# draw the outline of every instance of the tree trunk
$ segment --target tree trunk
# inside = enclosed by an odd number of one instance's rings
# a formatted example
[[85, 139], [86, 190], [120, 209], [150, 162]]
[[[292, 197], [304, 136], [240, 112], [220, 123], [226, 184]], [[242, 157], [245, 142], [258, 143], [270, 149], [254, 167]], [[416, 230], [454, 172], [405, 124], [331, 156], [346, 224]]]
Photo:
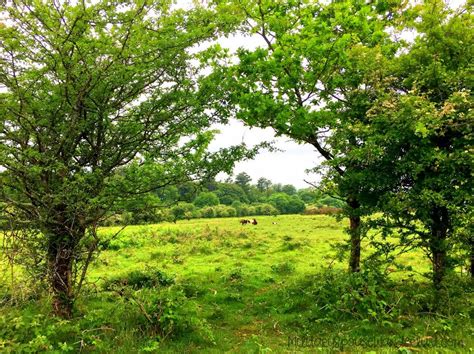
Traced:
[[448, 215], [448, 210], [444, 207], [435, 207], [432, 212], [432, 222], [430, 246], [432, 256], [433, 276], [433, 282], [435, 289], [439, 290], [447, 270], [447, 236], [449, 224]]
[[85, 234], [85, 228], [78, 218], [72, 218], [75, 222], [70, 221], [67, 215], [65, 206], [61, 205], [55, 209], [54, 217], [51, 218], [52, 221], [44, 227], [45, 234], [49, 235], [47, 252], [48, 268], [50, 287], [53, 297], [53, 311], [55, 315], [65, 318], [72, 318], [74, 298], [74, 290], [73, 267], [76, 254], [75, 253], [78, 244]]
[[350, 199], [348, 202], [349, 207], [351, 208], [349, 220], [350, 220], [350, 227], [349, 231], [351, 244], [351, 247], [349, 263], [349, 268], [350, 272], [354, 273], [360, 271], [361, 238], [360, 226], [361, 228], [361, 219], [359, 215], [358, 216], [360, 205], [358, 201], [354, 199]]
[[68, 246], [68, 243], [53, 243], [50, 246], [48, 252], [48, 261], [50, 276], [50, 284], [53, 295], [53, 310], [56, 315], [65, 318], [70, 318], [72, 315], [73, 299], [74, 301], [73, 290], [72, 268], [73, 262], [73, 248]]

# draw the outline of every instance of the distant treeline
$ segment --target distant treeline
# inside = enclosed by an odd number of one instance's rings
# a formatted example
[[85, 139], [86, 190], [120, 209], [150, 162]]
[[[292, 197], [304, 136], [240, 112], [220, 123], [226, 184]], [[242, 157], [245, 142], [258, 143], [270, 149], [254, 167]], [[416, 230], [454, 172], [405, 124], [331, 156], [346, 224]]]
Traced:
[[314, 188], [308, 188], [298, 189], [290, 184], [282, 185], [261, 177], [255, 185], [247, 173], [241, 172], [234, 179], [230, 178], [224, 182], [208, 181], [203, 183], [189, 182], [176, 186], [168, 186], [135, 199], [125, 201], [121, 209], [111, 214], [105, 223], [106, 225], [127, 224], [138, 224], [198, 218], [231, 217], [239, 216], [293, 214], [301, 213], [316, 214], [330, 214], [338, 212], [344, 204], [341, 200], [329, 196]]

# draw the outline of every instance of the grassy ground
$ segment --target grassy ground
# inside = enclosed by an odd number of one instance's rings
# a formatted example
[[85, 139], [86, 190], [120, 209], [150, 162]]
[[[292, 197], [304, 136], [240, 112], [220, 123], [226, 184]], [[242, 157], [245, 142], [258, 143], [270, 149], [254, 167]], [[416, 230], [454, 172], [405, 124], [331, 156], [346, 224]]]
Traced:
[[[44, 298], [14, 307], [0, 307], [0, 351], [42, 350], [100, 352], [339, 352], [402, 352], [429, 351], [464, 352], [473, 350], [472, 295], [464, 279], [458, 278], [449, 296], [463, 301], [456, 306], [449, 303], [449, 310], [435, 316], [428, 305], [430, 297], [429, 285], [421, 274], [429, 270], [429, 263], [420, 253], [406, 254], [401, 259], [402, 263], [413, 267], [413, 271], [397, 271], [394, 267], [390, 277], [393, 281], [380, 290], [372, 278], [368, 279], [365, 298], [355, 301], [343, 296], [358, 284], [344, 279], [346, 265], [335, 260], [331, 245], [344, 239], [344, 223], [327, 216], [292, 216], [258, 217], [258, 225], [240, 225], [239, 218], [180, 221], [176, 224], [165, 224], [129, 227], [105, 249], [91, 267], [86, 290], [76, 304], [77, 314], [73, 320], [61, 321], [48, 316], [48, 299]], [[115, 234], [117, 228], [105, 228], [101, 230], [103, 236]]]

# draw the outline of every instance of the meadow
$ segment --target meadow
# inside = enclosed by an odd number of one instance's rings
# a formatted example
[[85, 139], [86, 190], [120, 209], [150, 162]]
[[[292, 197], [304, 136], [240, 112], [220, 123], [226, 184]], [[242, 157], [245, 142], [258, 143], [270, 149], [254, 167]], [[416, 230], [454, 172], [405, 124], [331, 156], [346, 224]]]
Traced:
[[[151, 225], [129, 226], [105, 246], [91, 265], [86, 284], [77, 301], [74, 318], [70, 320], [56, 318], [50, 315], [49, 298], [43, 295], [28, 294], [18, 286], [16, 292], [21, 301], [13, 305], [8, 293], [9, 272], [4, 268], [0, 312], [0, 352], [109, 352], [124, 353], [147, 352], [240, 352], [251, 353], [284, 352], [468, 352], [474, 349], [472, 318], [472, 288], [467, 277], [458, 275], [450, 283], [447, 303], [440, 304], [442, 311], [432, 311], [434, 293], [430, 291], [430, 280], [423, 274], [429, 271], [429, 261], [421, 252], [405, 253], [399, 260], [400, 265], [383, 268], [389, 273], [389, 277], [379, 277], [376, 272], [363, 272], [349, 277], [346, 264], [338, 260], [333, 245], [345, 239], [344, 228], [347, 221], [324, 215], [287, 215], [279, 216], [257, 217], [258, 225], [240, 225], [239, 218], [199, 219]], [[101, 237], [113, 236], [120, 228], [109, 227], [100, 229]], [[365, 247], [364, 257], [371, 252]]]

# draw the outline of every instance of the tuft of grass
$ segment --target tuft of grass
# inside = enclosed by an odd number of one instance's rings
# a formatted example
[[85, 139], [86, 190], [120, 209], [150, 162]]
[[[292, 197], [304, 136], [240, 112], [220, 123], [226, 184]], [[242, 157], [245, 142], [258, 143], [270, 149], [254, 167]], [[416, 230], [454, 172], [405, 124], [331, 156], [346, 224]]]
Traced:
[[272, 271], [275, 273], [285, 275], [294, 273], [296, 268], [294, 264], [295, 263], [293, 263], [289, 261], [285, 261], [285, 262], [275, 264], [271, 266]]
[[147, 271], [143, 271], [135, 270], [125, 275], [108, 279], [104, 282], [103, 287], [106, 290], [111, 290], [117, 287], [130, 287], [135, 290], [145, 288], [150, 288], [158, 286], [169, 286], [175, 283], [174, 277], [173, 277], [159, 270]]

